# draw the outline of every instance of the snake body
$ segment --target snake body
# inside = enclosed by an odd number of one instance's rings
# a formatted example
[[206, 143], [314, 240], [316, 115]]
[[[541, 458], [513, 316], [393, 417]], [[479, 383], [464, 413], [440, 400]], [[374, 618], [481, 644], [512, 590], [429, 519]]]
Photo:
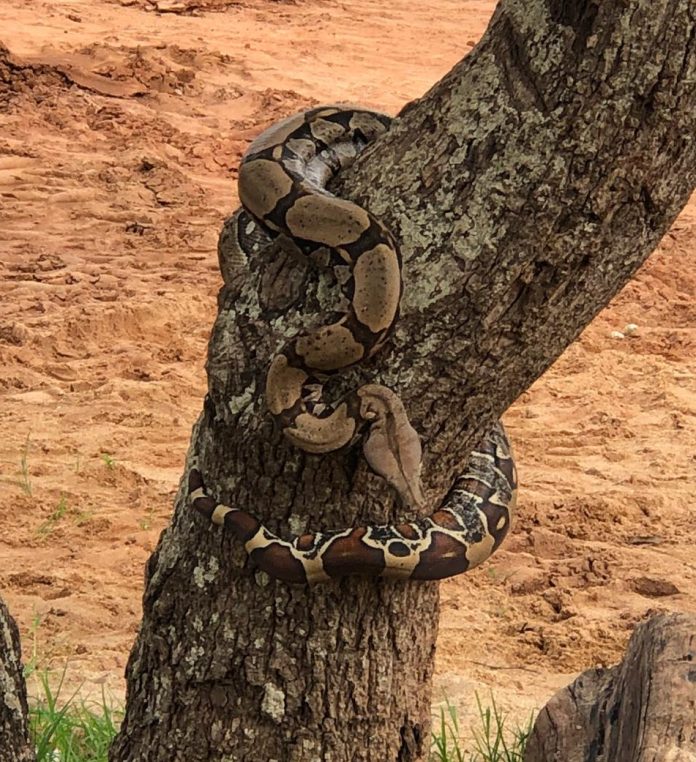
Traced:
[[[346, 304], [327, 325], [289, 340], [272, 360], [266, 379], [265, 401], [288, 441], [309, 453], [324, 453], [344, 447], [362, 437], [367, 463], [395, 489], [407, 506], [422, 507], [424, 500], [420, 486], [420, 442], [397, 395], [385, 386], [368, 383], [331, 404], [324, 399], [324, 384], [330, 376], [372, 356], [385, 342], [397, 321], [402, 287], [400, 251], [392, 235], [379, 220], [354, 202], [335, 197], [325, 189], [332, 178], [353, 161], [362, 149], [390, 126], [387, 116], [357, 108], [322, 106], [285, 119], [262, 133], [251, 145], [240, 163], [239, 194], [244, 210], [269, 236], [278, 238], [309, 259], [333, 267]], [[376, 525], [296, 536], [286, 541], [270, 532], [257, 518], [240, 508], [219, 504], [206, 493], [201, 473], [196, 468], [189, 473], [189, 496], [192, 506], [215, 523], [228, 527], [242, 540], [253, 562], [272, 576], [291, 582], [315, 582], [356, 573], [415, 579], [437, 579], [464, 572], [487, 558], [498, 546], [509, 529], [515, 505], [516, 473], [508, 441], [501, 424], [497, 424], [473, 455], [439, 507], [431, 516], [396, 525]], [[238, 239], [243, 248], [246, 233], [241, 220]]]
[[[265, 390], [266, 403], [289, 441], [307, 452], [320, 453], [339, 449], [355, 440], [377, 406], [399, 408], [400, 402], [388, 388], [367, 384], [331, 406], [323, 397], [323, 382], [330, 376], [373, 355], [386, 340], [397, 319], [402, 286], [400, 253], [393, 236], [374, 216], [356, 204], [329, 194], [325, 188], [332, 177], [353, 161], [361, 149], [389, 127], [389, 117], [363, 110], [320, 107], [283, 120], [267, 130], [251, 144], [240, 165], [239, 194], [243, 207], [266, 231], [297, 248], [303, 255], [333, 267], [340, 282], [346, 308], [333, 316], [333, 322], [290, 340], [270, 363]], [[419, 502], [420, 494], [410, 496], [409, 502]], [[419, 448], [414, 459], [420, 460]]]

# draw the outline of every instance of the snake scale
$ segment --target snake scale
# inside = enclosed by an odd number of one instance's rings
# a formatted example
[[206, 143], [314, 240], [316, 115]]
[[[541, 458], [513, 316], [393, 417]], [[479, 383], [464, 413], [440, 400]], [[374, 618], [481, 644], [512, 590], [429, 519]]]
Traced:
[[[390, 125], [389, 117], [359, 108], [321, 105], [276, 123], [254, 140], [239, 165], [239, 197], [246, 214], [271, 237], [278, 238], [312, 261], [333, 267], [343, 293], [345, 308], [323, 327], [293, 337], [272, 360], [266, 377], [265, 400], [288, 442], [310, 453], [323, 453], [349, 446], [361, 438], [367, 463], [397, 491], [406, 507], [420, 508], [425, 504], [420, 484], [421, 445], [398, 396], [385, 386], [368, 383], [331, 404], [324, 399], [323, 386], [329, 377], [372, 356], [387, 340], [398, 318], [402, 290], [401, 255], [394, 237], [378, 219], [355, 203], [332, 195], [327, 189], [329, 182]], [[253, 563], [273, 577], [290, 582], [318, 582], [353, 574], [412, 579], [440, 579], [461, 573], [486, 560], [498, 547], [510, 528], [516, 501], [517, 476], [510, 446], [502, 425], [498, 422], [476, 449], [435, 513], [406, 523], [325, 531], [280, 539], [245, 509], [220, 504], [208, 495], [199, 469], [190, 470], [188, 487], [191, 506], [214, 523], [228, 527], [243, 543]], [[245, 218], [238, 217], [237, 239], [242, 250], [245, 245]]]

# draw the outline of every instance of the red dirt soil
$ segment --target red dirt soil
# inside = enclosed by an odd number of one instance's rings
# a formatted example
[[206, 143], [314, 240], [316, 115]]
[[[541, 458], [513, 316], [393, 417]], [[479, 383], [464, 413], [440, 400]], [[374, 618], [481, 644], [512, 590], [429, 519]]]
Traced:
[[[295, 3], [168, 0], [70, 0], [60, 3], [5, 0], [0, 38], [11, 52], [0, 51], [0, 532], [0, 592], [20, 624], [26, 655], [58, 668], [67, 660], [69, 677], [89, 694], [102, 684], [122, 697], [123, 671], [140, 618], [143, 566], [169, 519], [191, 432], [206, 389], [204, 361], [220, 280], [215, 242], [223, 220], [236, 206], [236, 165], [249, 140], [272, 121], [317, 102], [357, 102], [392, 113], [424, 92], [476, 43], [495, 3], [434, 0], [430, 3], [308, 0]], [[513, 536], [490, 562], [470, 574], [443, 583], [435, 699], [450, 697], [468, 726], [476, 689], [487, 699], [488, 690], [520, 719], [583, 668], [617, 661], [635, 624], [656, 610], [696, 611], [693, 502], [696, 465], [696, 200], [692, 200], [638, 276], [504, 417], [518, 456], [521, 485], [519, 513]], [[623, 339], [611, 335], [631, 322], [638, 330]]]

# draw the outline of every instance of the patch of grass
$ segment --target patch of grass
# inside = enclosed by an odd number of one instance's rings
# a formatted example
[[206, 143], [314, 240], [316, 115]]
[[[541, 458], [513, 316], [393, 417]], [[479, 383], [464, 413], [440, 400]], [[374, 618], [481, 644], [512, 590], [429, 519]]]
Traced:
[[64, 686], [67, 667], [58, 675], [57, 684], [53, 673], [43, 665], [46, 659], [45, 655], [39, 656], [39, 633], [42, 619], [35, 613], [30, 629], [31, 645], [30, 655], [24, 666], [24, 674], [28, 684], [31, 679], [35, 687], [29, 698], [29, 724], [31, 739], [36, 752], [36, 762], [107, 762], [109, 747], [118, 729], [122, 716], [122, 710], [113, 708], [102, 690], [101, 700], [88, 702], [78, 698], [80, 687], [69, 695], [65, 695]]
[[497, 705], [492, 695], [490, 707], [483, 707], [480, 698], [476, 693], [476, 698], [480, 722], [480, 726], [471, 728], [475, 747], [473, 752], [461, 748], [459, 725], [455, 708], [448, 703], [440, 709], [439, 727], [432, 733], [433, 743], [431, 757], [431, 762], [522, 762], [525, 748], [533, 726], [532, 715], [524, 727], [510, 728], [506, 715]]
[[23, 670], [25, 679], [26, 679], [36, 671], [38, 662], [38, 632], [41, 622], [41, 618], [39, 614], [35, 612], [32, 619], [32, 623], [30, 627], [31, 639], [31, 655], [28, 661], [25, 661]]
[[57, 507], [41, 525], [37, 528], [36, 533], [40, 536], [45, 538], [49, 536], [56, 527], [62, 518], [68, 515], [76, 526], [82, 526], [90, 521], [93, 517], [93, 511], [79, 510], [75, 508], [70, 508], [66, 496], [62, 493]]
[[63, 516], [67, 513], [68, 509], [67, 499], [65, 495], [61, 495], [57, 508], [51, 513], [47, 520], [40, 525], [36, 530], [37, 534], [45, 537], [49, 535]]
[[20, 485], [25, 493], [28, 495], [32, 495], [32, 487], [29, 475], [28, 460], [28, 456], [30, 439], [30, 435], [28, 433], [21, 451], [20, 464], [20, 470], [21, 474]]
[[20, 452], [20, 469], [18, 478], [7, 478], [3, 477], [0, 481], [20, 487], [25, 494], [31, 496], [33, 491], [29, 473], [28, 456], [30, 441], [30, 434], [28, 434]]
[[433, 743], [431, 757], [431, 762], [464, 762], [463, 752], [460, 748], [460, 736], [458, 720], [455, 708], [447, 702], [446, 707], [440, 706], [439, 727], [431, 733]]
[[121, 713], [113, 709], [107, 701], [103, 692], [100, 702], [85, 702], [76, 698], [79, 688], [66, 699], [61, 696], [65, 675], [65, 668], [54, 691], [51, 686], [48, 670], [36, 673], [39, 698], [30, 705], [29, 716], [31, 737], [36, 750], [36, 762], [107, 762], [109, 746], [117, 731]]
[[111, 470], [115, 469], [116, 465], [116, 461], [110, 454], [106, 453], [101, 453], [100, 457], [105, 464], [107, 468]]
[[[49, 670], [38, 671], [27, 666], [24, 673], [36, 676], [39, 697], [30, 703], [29, 716], [31, 737], [36, 750], [36, 762], [107, 762], [109, 747], [118, 730], [123, 714], [122, 709], [116, 709], [107, 701], [103, 691], [100, 702], [87, 702], [77, 699], [79, 688], [64, 700], [62, 694], [66, 670], [64, 669], [54, 690], [51, 686]], [[431, 762], [522, 762], [525, 748], [533, 723], [532, 715], [524, 727], [511, 728], [507, 716], [497, 705], [492, 695], [490, 706], [484, 707], [477, 693], [476, 697], [480, 723], [472, 729], [475, 748], [471, 751], [461, 748], [459, 724], [455, 708], [448, 703], [440, 709], [439, 726], [432, 736]]]

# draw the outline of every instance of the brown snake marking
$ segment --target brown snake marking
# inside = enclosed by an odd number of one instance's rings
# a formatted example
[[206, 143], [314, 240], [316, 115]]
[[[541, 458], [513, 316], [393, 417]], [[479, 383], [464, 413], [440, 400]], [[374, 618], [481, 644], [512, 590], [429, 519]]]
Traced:
[[[310, 453], [329, 452], [351, 444], [363, 435], [363, 450], [370, 467], [395, 488], [406, 505], [417, 508], [424, 504], [420, 483], [421, 444], [397, 395], [384, 386], [368, 383], [331, 404], [322, 399], [324, 381], [332, 375], [370, 357], [383, 345], [397, 321], [402, 288], [400, 251], [390, 232], [371, 214], [354, 203], [331, 195], [325, 188], [331, 179], [390, 125], [389, 117], [355, 108], [326, 106], [306, 111], [275, 124], [254, 141], [240, 163], [239, 196], [247, 216], [237, 215], [238, 247], [245, 252], [255, 224], [272, 237], [281, 237], [306, 257], [326, 260], [335, 268], [347, 306], [330, 324], [290, 339], [272, 361], [267, 375], [265, 395], [268, 406], [288, 441]], [[201, 474], [196, 468], [189, 473], [189, 497], [193, 507], [214, 522], [228, 527], [243, 541], [252, 561], [271, 576], [291, 582], [316, 582], [352, 574], [418, 579], [438, 579], [461, 573], [484, 561], [499, 545], [509, 529], [514, 512], [517, 482], [514, 463], [503, 427], [499, 422], [473, 454], [435, 514], [399, 525], [376, 525], [296, 536], [286, 541], [273, 534], [256, 518], [244, 510], [219, 504], [206, 494]]]

